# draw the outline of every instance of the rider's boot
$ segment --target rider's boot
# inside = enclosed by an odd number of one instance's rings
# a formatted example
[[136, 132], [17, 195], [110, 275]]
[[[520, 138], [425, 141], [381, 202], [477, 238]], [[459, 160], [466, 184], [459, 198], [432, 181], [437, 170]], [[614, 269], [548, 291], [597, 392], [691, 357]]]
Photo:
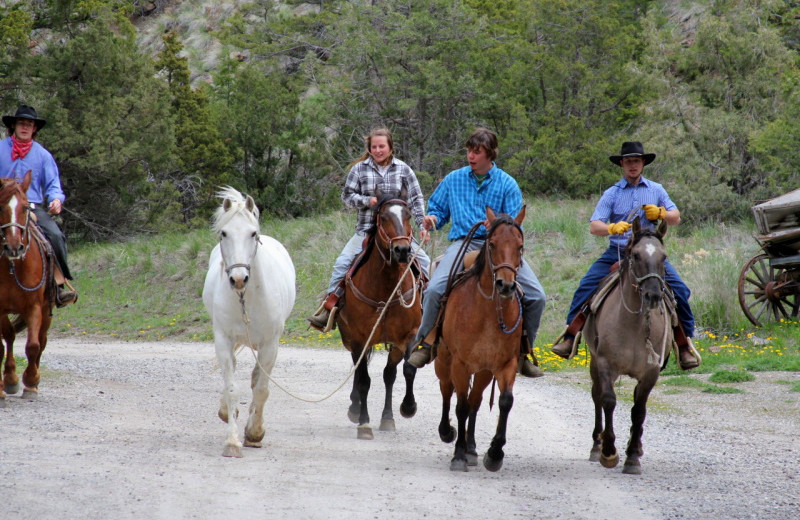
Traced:
[[333, 292], [328, 294], [313, 316], [308, 319], [310, 325], [321, 332], [329, 332], [333, 327], [333, 323], [335, 316], [335, 312], [333, 312], [336, 307], [341, 296], [339, 287]]
[[57, 285], [56, 306], [60, 308], [77, 301], [78, 297], [77, 291], [73, 288], [69, 282], [64, 276], [60, 269], [56, 264], [54, 271], [54, 277]]
[[695, 368], [699, 366], [701, 362], [701, 358], [699, 354], [692, 343], [691, 338], [687, 337], [683, 329], [682, 325], [679, 324], [673, 328], [674, 339], [677, 350], [679, 367], [683, 370], [687, 370]]
[[426, 336], [419, 345], [418, 348], [411, 353], [408, 359], [408, 363], [417, 368], [422, 368], [436, 358], [436, 350], [434, 344], [436, 337], [436, 327], [434, 327]]
[[537, 359], [534, 354], [527, 334], [523, 331], [520, 347], [520, 356], [518, 362], [518, 372], [524, 376], [533, 378], [543, 376], [544, 372], [539, 368]]
[[576, 315], [559, 338], [556, 341], [551, 350], [555, 354], [565, 359], [569, 359], [574, 355], [575, 347], [575, 339], [582, 329], [586, 320], [586, 315], [583, 309], [576, 314]]

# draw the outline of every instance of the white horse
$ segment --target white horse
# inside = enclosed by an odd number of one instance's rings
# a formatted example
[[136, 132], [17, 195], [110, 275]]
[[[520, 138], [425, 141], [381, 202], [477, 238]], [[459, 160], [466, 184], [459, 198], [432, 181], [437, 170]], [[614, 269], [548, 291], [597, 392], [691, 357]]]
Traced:
[[250, 346], [257, 351], [257, 363], [252, 372], [251, 385], [253, 396], [245, 429], [245, 446], [260, 447], [265, 431], [263, 425], [263, 407], [269, 395], [268, 378], [275, 364], [279, 340], [295, 301], [295, 269], [288, 253], [281, 243], [271, 237], [259, 233], [259, 212], [252, 197], [243, 195], [231, 187], [225, 187], [216, 195], [224, 201], [215, 214], [213, 228], [220, 240], [211, 253], [203, 291], [203, 300], [212, 322], [215, 340], [216, 357], [223, 373], [224, 384], [218, 415], [228, 426], [228, 434], [222, 456], [242, 457], [237, 424], [237, 396], [233, 378], [236, 364], [236, 351], [239, 346]]

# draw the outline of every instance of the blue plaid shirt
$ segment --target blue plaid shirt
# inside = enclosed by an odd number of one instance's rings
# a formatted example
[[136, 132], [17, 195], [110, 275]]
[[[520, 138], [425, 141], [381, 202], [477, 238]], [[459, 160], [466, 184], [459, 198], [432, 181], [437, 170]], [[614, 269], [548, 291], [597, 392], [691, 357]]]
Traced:
[[[496, 213], [504, 213], [516, 218], [523, 205], [522, 194], [517, 182], [508, 174], [493, 164], [479, 188], [471, 167], [467, 166], [450, 172], [437, 187], [428, 202], [428, 214], [437, 217], [437, 230], [452, 220], [452, 224], [448, 237], [451, 241], [464, 238], [475, 223], [486, 220], [486, 205]], [[474, 233], [477, 238], [485, 237], [487, 230], [483, 226]]]
[[[641, 177], [637, 185], [633, 186], [624, 178], [604, 192], [589, 221], [600, 221], [608, 223], [615, 223], [627, 219], [631, 211], [635, 208], [640, 209], [627, 221], [631, 222], [636, 215], [640, 215], [640, 224], [644, 227], [655, 227], [646, 217], [640, 206], [650, 204], [664, 207], [668, 210], [678, 209], [661, 184]], [[610, 245], [618, 247], [625, 247], [633, 231], [629, 231], [622, 235], [609, 235]]]

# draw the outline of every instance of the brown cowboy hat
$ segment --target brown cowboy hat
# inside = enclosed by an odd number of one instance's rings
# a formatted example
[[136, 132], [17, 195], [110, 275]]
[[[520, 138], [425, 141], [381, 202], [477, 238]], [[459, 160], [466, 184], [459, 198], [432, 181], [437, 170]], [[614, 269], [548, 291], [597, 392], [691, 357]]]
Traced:
[[39, 118], [34, 108], [27, 105], [20, 105], [14, 116], [6, 115], [1, 118], [6, 128], [10, 129], [15, 124], [18, 119], [26, 119], [33, 120], [38, 130], [42, 129], [46, 124], [46, 120]]
[[642, 157], [646, 166], [656, 159], [656, 154], [652, 153], [645, 153], [641, 142], [633, 141], [635, 142], [624, 142], [622, 145], [620, 154], [609, 156], [610, 161], [615, 164], [621, 166], [621, 162], [624, 157]]

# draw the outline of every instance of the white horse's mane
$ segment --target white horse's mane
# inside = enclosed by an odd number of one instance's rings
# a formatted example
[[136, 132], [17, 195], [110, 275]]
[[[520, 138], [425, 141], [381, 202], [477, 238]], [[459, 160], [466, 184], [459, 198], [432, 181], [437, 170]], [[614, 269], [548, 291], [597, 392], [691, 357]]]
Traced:
[[241, 193], [233, 187], [227, 186], [220, 189], [217, 193], [216, 196], [224, 201], [227, 200], [232, 203], [230, 208], [226, 211], [223, 204], [214, 213], [212, 228], [215, 232], [219, 232], [223, 226], [229, 222], [236, 214], [242, 213], [247, 216], [254, 225], [259, 226], [259, 210], [254, 203], [252, 212], [247, 210], [246, 205], [247, 198]]

